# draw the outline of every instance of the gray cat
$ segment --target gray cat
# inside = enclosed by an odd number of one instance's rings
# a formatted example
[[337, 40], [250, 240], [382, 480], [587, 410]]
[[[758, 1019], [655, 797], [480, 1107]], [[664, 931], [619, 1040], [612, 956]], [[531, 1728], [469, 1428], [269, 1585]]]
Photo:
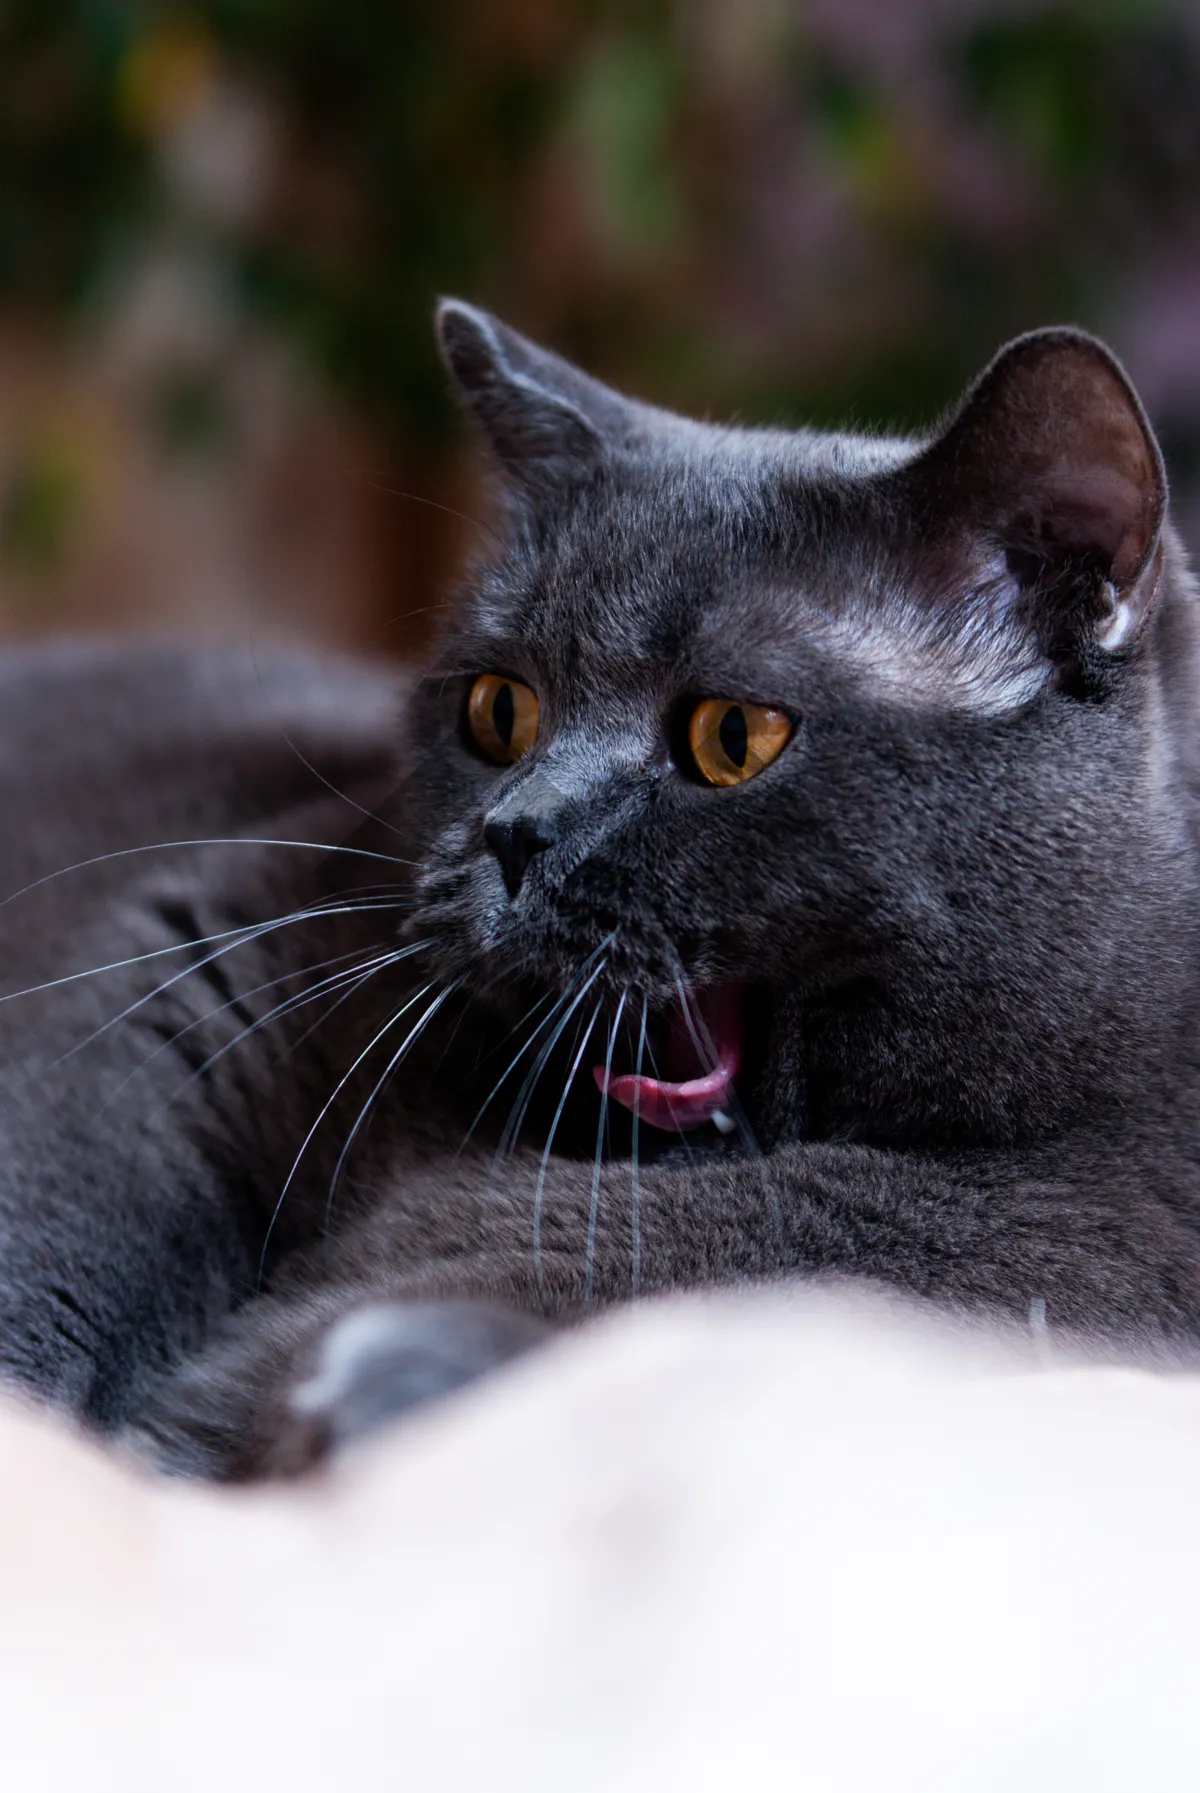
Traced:
[[296, 1470], [388, 1415], [462, 1383], [598, 1306], [677, 1286], [812, 1274], [858, 1275], [962, 1311], [1019, 1316], [1120, 1350], [1190, 1352], [1200, 1337], [1200, 1017], [1197, 595], [1168, 522], [1162, 457], [1126, 376], [1100, 343], [1067, 329], [1038, 332], [1007, 347], [932, 439], [898, 440], [707, 427], [626, 400], [472, 308], [449, 301], [438, 320], [446, 360], [496, 459], [507, 497], [504, 550], [474, 574], [435, 663], [406, 689], [371, 671], [203, 652], [50, 649], [10, 655], [0, 677], [0, 771], [7, 808], [0, 935], [0, 1047], [5, 1063], [0, 1201], [0, 1363], [99, 1430], [133, 1433], [168, 1467], [230, 1479]]

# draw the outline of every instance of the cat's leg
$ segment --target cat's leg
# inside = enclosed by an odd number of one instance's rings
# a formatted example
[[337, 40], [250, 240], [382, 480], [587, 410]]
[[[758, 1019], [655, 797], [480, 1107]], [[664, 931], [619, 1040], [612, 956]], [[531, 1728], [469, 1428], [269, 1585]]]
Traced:
[[[450, 1393], [540, 1343], [550, 1328], [531, 1313], [478, 1298], [421, 1298], [398, 1281], [392, 1289], [341, 1288], [294, 1299], [260, 1298], [244, 1308], [212, 1349], [160, 1383], [140, 1412], [130, 1441], [160, 1469], [228, 1481], [299, 1474], [403, 1412]], [[464, 1265], [450, 1281], [469, 1290], [470, 1274]]]
[[1173, 1210], [1169, 1192], [1131, 1184], [1117, 1169], [1076, 1158], [1071, 1169], [1008, 1156], [951, 1163], [859, 1147], [804, 1145], [756, 1158], [727, 1156], [642, 1168], [635, 1187], [629, 1163], [606, 1163], [598, 1178], [590, 1166], [567, 1160], [512, 1160], [502, 1190], [494, 1188], [490, 1160], [466, 1158], [418, 1173], [306, 1266], [308, 1292], [250, 1302], [215, 1349], [161, 1386], [137, 1422], [167, 1466], [227, 1478], [294, 1472], [382, 1421], [464, 1384], [536, 1343], [546, 1330], [638, 1293], [813, 1275], [853, 1276], [961, 1311], [1003, 1316], [1138, 1349], [1165, 1339], [1200, 1343], [1200, 1234]]
[[336, 1281], [368, 1281], [381, 1262], [423, 1291], [445, 1293], [456, 1263], [471, 1263], [473, 1284], [495, 1299], [564, 1321], [639, 1294], [820, 1273], [858, 1276], [950, 1306], [1026, 1318], [1042, 1308], [1051, 1327], [1111, 1337], [1140, 1333], [1200, 1340], [1200, 1212], [1191, 1165], [1163, 1162], [1131, 1172], [1124, 1152], [1074, 1136], [1037, 1152], [969, 1153], [957, 1159], [852, 1145], [801, 1143], [763, 1154], [711, 1153], [633, 1169], [629, 1161], [583, 1162], [516, 1154], [497, 1181], [490, 1156], [463, 1154], [438, 1168], [411, 1168], [396, 1191], [332, 1243], [323, 1261]]

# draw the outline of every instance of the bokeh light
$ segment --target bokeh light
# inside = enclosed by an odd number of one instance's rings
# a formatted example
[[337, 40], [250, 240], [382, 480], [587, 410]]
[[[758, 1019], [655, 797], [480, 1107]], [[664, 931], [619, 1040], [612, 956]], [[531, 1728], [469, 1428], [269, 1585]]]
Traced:
[[1183, 529], [1200, 541], [1200, 12], [1175, 0], [1105, 0], [1076, 6], [1021, 0], [705, 0], [623, 5], [606, 0], [200, 0], [185, 8], [133, 0], [7, 0], [0, 14], [0, 624], [6, 635], [120, 627], [289, 632], [402, 654], [420, 645], [484, 499], [434, 353], [428, 318], [438, 291], [461, 291], [639, 395], [712, 415], [903, 428], [927, 424], [1007, 335], [1043, 322], [1075, 320], [1107, 334], [1130, 366], [1165, 441]]

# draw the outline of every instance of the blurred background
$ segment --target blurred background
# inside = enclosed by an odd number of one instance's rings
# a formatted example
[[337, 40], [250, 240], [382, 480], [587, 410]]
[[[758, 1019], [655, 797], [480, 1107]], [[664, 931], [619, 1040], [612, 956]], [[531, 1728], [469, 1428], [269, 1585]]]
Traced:
[[0, 635], [133, 626], [301, 635], [404, 655], [421, 646], [484, 499], [434, 353], [428, 316], [439, 291], [472, 297], [616, 383], [669, 406], [757, 421], [913, 426], [929, 421], [1006, 336], [1042, 322], [1077, 320], [1108, 335], [1133, 371], [1165, 443], [1184, 531], [1200, 546], [1200, 7], [1177, 0], [679, 0], [627, 5], [611, 0], [0, 0]]

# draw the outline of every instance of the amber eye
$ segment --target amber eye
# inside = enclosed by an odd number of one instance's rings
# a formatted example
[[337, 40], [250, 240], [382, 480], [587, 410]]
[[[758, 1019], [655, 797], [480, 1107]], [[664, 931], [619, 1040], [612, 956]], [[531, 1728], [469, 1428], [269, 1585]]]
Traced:
[[487, 756], [500, 763], [509, 764], [516, 762], [534, 745], [538, 734], [539, 712], [538, 698], [531, 688], [518, 681], [491, 674], [478, 676], [471, 688], [467, 706], [467, 720], [474, 741]]
[[776, 758], [793, 734], [793, 724], [787, 712], [758, 705], [711, 698], [698, 703], [689, 723], [689, 742], [696, 767], [708, 784], [730, 787], [753, 778]]

